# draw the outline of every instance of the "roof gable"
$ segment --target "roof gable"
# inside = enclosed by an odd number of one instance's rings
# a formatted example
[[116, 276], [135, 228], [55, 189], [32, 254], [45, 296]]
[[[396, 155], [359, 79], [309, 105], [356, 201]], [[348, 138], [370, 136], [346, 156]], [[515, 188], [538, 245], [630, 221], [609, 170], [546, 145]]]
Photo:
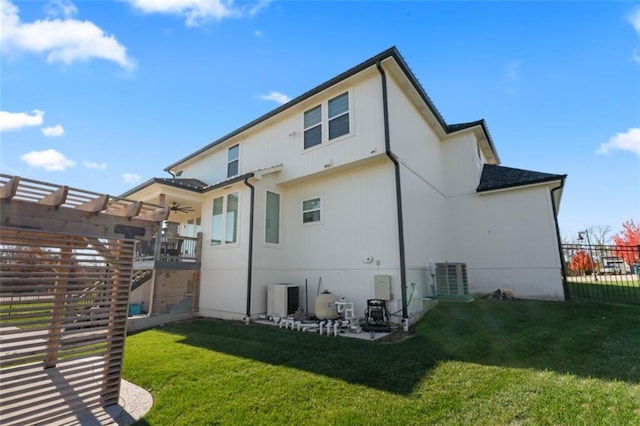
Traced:
[[476, 190], [478, 192], [483, 192], [522, 186], [548, 182], [557, 181], [563, 181], [567, 175], [553, 174], [501, 166], [488, 164], [484, 164], [482, 173], [479, 184]]
[[170, 172], [175, 168], [222, 143], [285, 111], [313, 96], [387, 59], [393, 60], [398, 66], [413, 88], [446, 134], [479, 126], [486, 135], [486, 140], [497, 158], [497, 153], [489, 133], [483, 120], [467, 123], [448, 125], [428, 96], [396, 47], [394, 46], [382, 52], [349, 69], [324, 83], [308, 91], [239, 128], [212, 142], [191, 154], [167, 166], [164, 170]]

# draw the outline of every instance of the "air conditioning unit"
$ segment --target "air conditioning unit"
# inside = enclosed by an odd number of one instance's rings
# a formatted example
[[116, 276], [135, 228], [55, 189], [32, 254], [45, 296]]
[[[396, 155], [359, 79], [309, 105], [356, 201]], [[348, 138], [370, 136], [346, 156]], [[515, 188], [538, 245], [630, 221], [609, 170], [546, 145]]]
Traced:
[[299, 307], [299, 288], [297, 284], [272, 284], [267, 286], [267, 315], [273, 316], [284, 317], [294, 314]]
[[466, 263], [452, 263], [447, 262], [443, 263], [436, 263], [436, 275], [437, 295], [439, 299], [445, 298], [470, 300], [468, 289], [468, 280], [466, 267]]

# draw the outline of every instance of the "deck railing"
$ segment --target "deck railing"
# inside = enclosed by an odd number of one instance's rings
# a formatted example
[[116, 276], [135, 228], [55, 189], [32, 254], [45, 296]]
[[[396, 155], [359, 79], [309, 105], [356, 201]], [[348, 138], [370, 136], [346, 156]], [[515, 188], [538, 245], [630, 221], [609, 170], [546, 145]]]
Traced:
[[135, 254], [135, 262], [151, 261], [172, 262], [199, 262], [200, 258], [201, 236], [197, 237], [175, 236], [169, 236], [163, 235], [159, 244], [156, 243], [155, 237], [150, 241], [136, 241]]

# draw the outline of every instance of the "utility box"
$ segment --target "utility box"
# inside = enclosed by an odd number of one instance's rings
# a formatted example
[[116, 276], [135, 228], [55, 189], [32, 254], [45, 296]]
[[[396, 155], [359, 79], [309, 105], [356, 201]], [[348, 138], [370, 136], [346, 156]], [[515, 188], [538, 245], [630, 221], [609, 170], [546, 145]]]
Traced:
[[385, 300], [387, 301], [391, 300], [391, 275], [374, 275], [375, 291], [375, 299]]
[[284, 317], [295, 313], [299, 306], [299, 288], [297, 284], [270, 284], [267, 289], [267, 315], [273, 316]]

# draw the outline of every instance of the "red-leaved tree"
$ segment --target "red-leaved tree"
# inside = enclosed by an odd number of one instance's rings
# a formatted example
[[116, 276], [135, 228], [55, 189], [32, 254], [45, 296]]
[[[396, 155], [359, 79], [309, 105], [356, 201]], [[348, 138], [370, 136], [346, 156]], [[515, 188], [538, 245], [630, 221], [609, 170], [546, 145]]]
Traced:
[[570, 262], [570, 266], [571, 270], [579, 272], [593, 271], [595, 267], [595, 263], [591, 256], [583, 250], [578, 250], [572, 257]]
[[640, 224], [636, 224], [632, 219], [623, 223], [623, 230], [618, 234], [613, 237], [613, 241], [617, 248], [613, 250], [615, 255], [620, 258], [630, 265], [640, 263], [640, 254], [638, 251], [638, 247], [640, 244]]

